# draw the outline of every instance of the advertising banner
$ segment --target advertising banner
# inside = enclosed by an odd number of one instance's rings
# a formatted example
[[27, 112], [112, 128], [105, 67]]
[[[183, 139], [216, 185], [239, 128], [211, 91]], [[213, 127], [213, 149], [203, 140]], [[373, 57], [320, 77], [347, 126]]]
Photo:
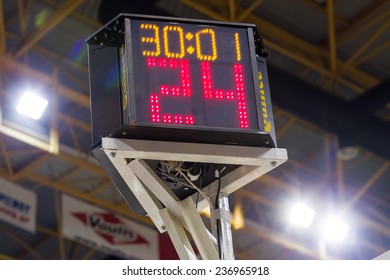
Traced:
[[27, 231], [34, 233], [36, 229], [36, 216], [37, 198], [36, 193], [19, 186], [4, 179], [0, 178], [0, 220], [4, 221]]
[[76, 241], [88, 246], [125, 259], [151, 259], [149, 260], [159, 259], [159, 245], [158, 232], [150, 228], [131, 221], [108, 211], [73, 198], [66, 195], [62, 195], [63, 232], [65, 237]]

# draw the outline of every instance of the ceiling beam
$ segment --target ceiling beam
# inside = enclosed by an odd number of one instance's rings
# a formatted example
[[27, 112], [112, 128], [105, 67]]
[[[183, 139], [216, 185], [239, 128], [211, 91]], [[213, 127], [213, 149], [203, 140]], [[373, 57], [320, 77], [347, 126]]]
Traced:
[[254, 195], [253, 192], [249, 191], [244, 188], [245, 189], [240, 189], [239, 194], [240, 195], [244, 198], [248, 198], [253, 202], [256, 204], [257, 203], [259, 203], [267, 206], [273, 209], [278, 209], [279, 207], [276, 203], [258, 194]]
[[[372, 112], [361, 112], [355, 110], [352, 103], [330, 94], [321, 89], [279, 69], [271, 65], [268, 67], [269, 73], [269, 82], [272, 86], [272, 100], [274, 104], [282, 108], [288, 108], [289, 111], [301, 118], [309, 120], [316, 125], [339, 136], [341, 146], [360, 146], [386, 158], [390, 158], [390, 150], [387, 143], [390, 143], [390, 132], [388, 128], [388, 123], [372, 115]], [[381, 138], [381, 141], [376, 140]], [[287, 92], [291, 94], [284, 94]]]
[[[50, 237], [52, 236], [46, 236], [40, 240], [32, 245], [31, 244], [31, 248], [38, 252], [38, 248], [52, 238]], [[16, 257], [18, 259], [24, 259], [29, 252], [27, 250], [23, 250], [25, 251], [19, 253]]]
[[351, 67], [353, 67], [353, 64], [363, 53], [365, 51], [386, 31], [387, 31], [389, 26], [390, 26], [390, 19], [389, 19], [381, 26], [367, 39], [365, 41], [350, 57], [345, 63], [338, 73], [340, 75], [344, 74]]
[[311, 59], [301, 55], [293, 50], [287, 48], [282, 45], [277, 44], [267, 39], [264, 39], [266, 46], [295, 61], [313, 70], [326, 77], [330, 78], [338, 83], [342, 84], [360, 94], [364, 92], [365, 88], [355, 83], [350, 82], [350, 81], [338, 76], [338, 75], [333, 73], [323, 66], [316, 63]]
[[14, 55], [17, 59], [23, 55], [50, 31], [55, 27], [67, 16], [84, 1], [82, 0], [67, 0], [56, 10], [50, 14], [50, 15], [41, 26], [36, 29], [32, 34], [23, 39], [21, 43], [18, 47], [14, 53]]
[[252, 235], [269, 241], [273, 243], [283, 247], [289, 250], [292, 250], [309, 257], [317, 259], [321, 259], [321, 256], [316, 252], [308, 248], [298, 244], [292, 241], [276, 232], [258, 224], [254, 222], [247, 220], [246, 222], [246, 226], [244, 230]]
[[55, 212], [57, 223], [57, 234], [58, 242], [59, 256], [61, 260], [65, 260], [66, 258], [65, 245], [65, 241], [63, 233], [63, 221], [62, 216], [61, 199], [60, 192], [57, 190], [54, 191]]
[[[318, 12], [325, 15], [327, 14], [327, 8], [325, 7], [323, 7], [316, 3], [312, 0], [301, 0], [305, 5]], [[339, 15], [335, 14], [334, 16], [335, 20], [335, 22], [343, 25], [347, 25], [348, 23], [348, 21], [346, 19]]]
[[52, 155], [48, 153], [47, 153], [43, 155], [29, 163], [16, 173], [14, 175], [12, 178], [13, 180], [17, 180], [19, 179], [26, 174], [30, 173], [31, 172], [36, 168], [40, 166], [44, 163], [48, 161], [51, 157]]
[[25, 133], [19, 130], [4, 125], [0, 123], [0, 133], [1, 133], [10, 137], [18, 140], [29, 145], [36, 147], [44, 151], [51, 152], [49, 153], [53, 153], [57, 152], [54, 149], [54, 145], [53, 145], [47, 141], [42, 140], [38, 138]]
[[82, 156], [79, 157], [61, 152], [56, 156], [59, 158], [75, 165], [82, 168], [86, 169], [99, 175], [105, 178], [107, 177], [107, 173], [97, 164], [93, 164], [90, 162], [81, 157]]
[[[261, 248], [269, 243], [269, 241], [264, 239], [254, 244], [252, 244], [246, 248], [240, 251], [241, 256], [245, 256], [247, 259], [251, 259], [252, 257], [252, 253], [257, 250], [261, 249]], [[267, 256], [268, 255], [263, 256], [268, 259]]]
[[[24, 74], [31, 77], [38, 79], [43, 82], [53, 85], [55, 82], [53, 76], [48, 75], [37, 70], [33, 68], [20, 63], [10, 56], [6, 55], [4, 56], [0, 56], [0, 64], [10, 70], [15, 70]], [[69, 88], [61, 85], [57, 85], [56, 89], [61, 96], [66, 98], [75, 103], [89, 110], [90, 106], [89, 96], [87, 95]]]
[[6, 51], [6, 31], [4, 17], [3, 0], [0, 0], [0, 56], [2, 56]]
[[335, 24], [334, 2], [333, 0], [327, 0], [326, 9], [327, 12], [328, 30], [329, 54], [330, 60], [330, 64], [331, 72], [336, 75], [337, 67], [337, 52], [336, 45]]
[[92, 248], [88, 250], [81, 258], [83, 260], [87, 260], [91, 258], [96, 252], [97, 250], [94, 248]]
[[371, 188], [374, 183], [383, 175], [390, 165], [390, 162], [386, 162], [375, 172], [359, 190], [351, 200], [344, 206], [343, 211], [345, 212], [349, 211], [358, 200], [367, 192], [369, 188]]
[[[332, 74], [329, 70], [320, 65], [318, 65], [310, 58], [317, 57], [322, 57], [325, 59], [329, 59], [328, 51], [322, 47], [319, 47], [308, 42], [292, 34], [280, 27], [266, 20], [251, 13], [246, 18], [247, 21], [256, 24], [259, 29], [266, 40], [266, 45], [285, 55], [298, 62], [306, 61], [304, 65], [318, 72], [334, 79], [338, 82], [343, 81], [344, 85], [348, 85], [348, 81]], [[355, 84], [359, 84], [369, 89], [379, 83], [378, 79], [356, 68], [350, 67], [346, 73], [349, 78], [353, 80]], [[179, 0], [184, 4], [202, 13], [215, 20], [227, 21], [228, 20], [219, 13], [215, 11], [211, 10], [200, 2], [196, 2], [193, 0]], [[337, 67], [342, 67], [346, 63], [339, 59], [337, 61]], [[306, 57], [298, 55], [294, 49], [304, 54], [309, 58], [301, 59]], [[354, 88], [356, 91], [359, 87], [355, 85]], [[270, 46], [270, 41], [273, 44]]]
[[384, 51], [390, 47], [390, 40], [387, 41], [374, 48], [369, 51], [365, 52], [360, 58], [356, 59], [356, 61], [351, 64], [354, 67], [361, 65], [361, 64], [375, 56]]
[[8, 149], [7, 148], [0, 134], [0, 150], [6, 164], [7, 170], [9, 175], [12, 177], [14, 174], [13, 168], [11, 160]]
[[[314, 45], [305, 41], [277, 26], [255, 15], [252, 14], [246, 19], [250, 22], [255, 23], [264, 36], [267, 41], [266, 46], [268, 46], [270, 41], [277, 42], [279, 46], [283, 46], [285, 51], [296, 53], [292, 47], [298, 50], [312, 61], [313, 61], [312, 57], [322, 57], [326, 60], [330, 59], [329, 57], [329, 53], [325, 48]], [[371, 88], [379, 83], [379, 79], [356, 68], [350, 67], [346, 73], [347, 76], [357, 84], [363, 85], [367, 88]], [[326, 68], [319, 64], [312, 62], [311, 65], [313, 65], [312, 69], [322, 74], [327, 73], [326, 76], [331, 76], [331, 72]], [[338, 67], [344, 67], [345, 62], [340, 59], [336, 59]], [[335, 75], [334, 78], [338, 82], [343, 79]], [[296, 56], [290, 57], [299, 62], [301, 62], [295, 59]]]
[[242, 11], [240, 15], [237, 17], [236, 21], [239, 22], [240, 22], [247, 18], [246, 17], [254, 11], [263, 1], [264, 0], [255, 0], [249, 7]]
[[3, 260], [15, 260], [17, 259], [10, 256], [0, 253], [0, 259]]
[[[96, 29], [100, 28], [102, 25], [101, 23], [97, 21], [90, 18], [86, 17], [79, 13], [75, 11], [73, 11], [70, 13], [70, 17], [71, 16], [82, 23], [88, 25], [93, 28]], [[60, 6], [60, 4], [52, 0], [39, 0], [39, 2], [41, 2], [53, 8], [58, 9]]]
[[[72, 60], [59, 54], [45, 48], [39, 45], [35, 45], [31, 48], [31, 52], [32, 51], [38, 55], [43, 58], [45, 57], [47, 59], [56, 60], [65, 64], [73, 68], [75, 68], [85, 73], [88, 73], [88, 68], [82, 64], [76, 63]], [[6, 34], [8, 38], [12, 40], [17, 41], [21, 40], [21, 37], [12, 33], [8, 31], [7, 30]]]
[[[19, 25], [20, 27], [21, 34], [24, 38], [26, 31], [26, 21], [25, 12], [25, 8], [23, 5], [24, 0], [17, 0], [18, 10]], [[28, 4], [27, 2], [27, 6], [29, 6], [31, 1]]]
[[236, 17], [236, 0], [229, 0], [228, 4], [229, 8], [229, 16], [230, 20], [234, 21]]
[[128, 209], [116, 206], [109, 202], [98, 199], [91, 196], [68, 186], [61, 184], [56, 183], [48, 179], [30, 173], [23, 176], [23, 177], [34, 182], [36, 182], [45, 186], [72, 196], [81, 199], [85, 201], [115, 212], [118, 214], [131, 218], [136, 221], [141, 222], [150, 226], [153, 226], [153, 224], [149, 218], [135, 214]]
[[342, 28], [337, 31], [337, 45], [340, 46], [346, 43], [373, 26], [382, 20], [388, 18], [390, 15], [390, 9], [386, 9], [382, 12], [378, 14], [378, 10], [379, 11], [383, 10], [383, 6], [387, 4], [386, 1], [377, 1], [371, 8], [365, 9], [357, 16], [350, 21], [347, 26]]
[[1, 226], [0, 224], [0, 231], [7, 235], [10, 238], [22, 247], [27, 251], [34, 257], [39, 260], [43, 260], [46, 259], [42, 256], [33, 248], [23, 240], [19, 237], [13, 232], [4, 226]]
[[93, 196], [105, 188], [109, 186], [112, 182], [107, 178], [108, 179], [99, 185], [93, 188], [89, 191], [87, 193], [88, 195]]
[[64, 121], [70, 125], [71, 125], [87, 133], [91, 133], [91, 127], [90, 123], [87, 123], [71, 117], [67, 115], [60, 113], [58, 113], [58, 115], [59, 119]]

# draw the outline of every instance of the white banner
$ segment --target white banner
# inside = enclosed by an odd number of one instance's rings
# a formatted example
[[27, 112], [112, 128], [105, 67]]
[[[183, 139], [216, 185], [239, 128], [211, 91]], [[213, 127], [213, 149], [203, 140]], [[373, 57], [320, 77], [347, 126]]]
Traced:
[[13, 225], [33, 233], [35, 233], [36, 227], [36, 208], [37, 198], [36, 193], [33, 192], [1, 178], [0, 179], [0, 219]]
[[159, 258], [159, 250], [158, 235], [157, 231], [139, 224], [130, 221], [118, 215], [110, 213], [106, 210], [91, 205], [66, 195], [62, 195], [63, 232], [64, 236], [88, 246], [125, 259], [146, 259], [153, 260]]

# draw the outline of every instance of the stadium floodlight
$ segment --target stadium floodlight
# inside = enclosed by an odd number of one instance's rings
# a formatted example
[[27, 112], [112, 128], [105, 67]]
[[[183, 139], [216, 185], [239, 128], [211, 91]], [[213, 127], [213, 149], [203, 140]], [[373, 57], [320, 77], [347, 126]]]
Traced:
[[305, 228], [309, 228], [312, 223], [313, 219], [315, 215], [316, 214], [314, 210], [302, 204], [298, 203], [298, 204], [293, 205], [289, 211], [288, 216], [289, 214], [289, 220], [291, 224], [299, 226]]
[[349, 225], [337, 218], [332, 217], [334, 218], [327, 218], [324, 223], [322, 228], [323, 232], [323, 236], [325, 239], [335, 241], [339, 243], [342, 243], [345, 239], [349, 231]]
[[47, 100], [30, 91], [26, 91], [20, 100], [16, 108], [17, 112], [21, 114], [36, 120], [40, 119], [48, 104]]

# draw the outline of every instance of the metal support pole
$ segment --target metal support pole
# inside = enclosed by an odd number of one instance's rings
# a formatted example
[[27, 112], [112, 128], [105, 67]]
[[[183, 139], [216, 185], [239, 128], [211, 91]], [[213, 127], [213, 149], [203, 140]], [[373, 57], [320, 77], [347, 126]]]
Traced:
[[224, 193], [220, 193], [218, 200], [218, 209], [212, 211], [212, 220], [213, 232], [217, 238], [218, 245], [219, 251], [219, 256], [221, 260], [234, 260], [233, 243], [231, 228], [228, 195]]

